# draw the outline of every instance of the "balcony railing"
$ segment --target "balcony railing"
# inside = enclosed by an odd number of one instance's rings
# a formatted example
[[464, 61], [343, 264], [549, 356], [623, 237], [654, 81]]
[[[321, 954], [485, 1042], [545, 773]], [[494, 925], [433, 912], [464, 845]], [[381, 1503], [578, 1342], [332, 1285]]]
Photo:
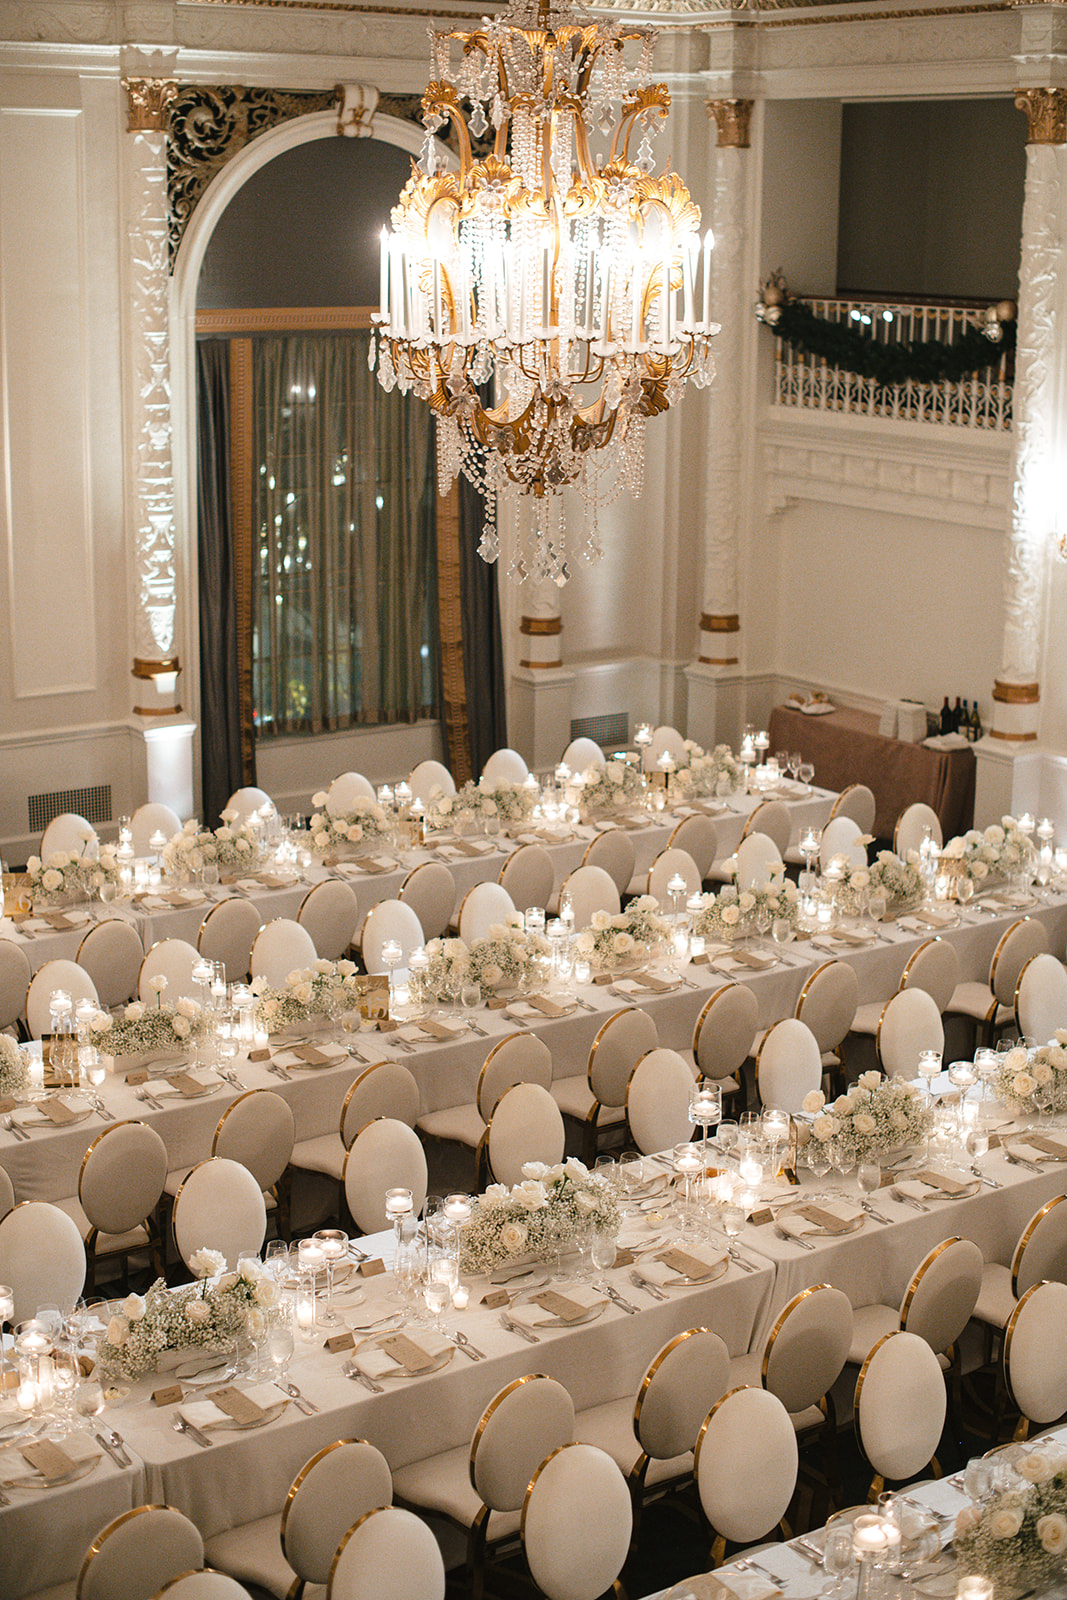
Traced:
[[[1012, 364], [1007, 351], [996, 364], [957, 382], [916, 382], [888, 385], [828, 365], [824, 359], [795, 349], [783, 340], [776, 340], [775, 404], [787, 407], [1000, 432], [1012, 429]], [[954, 306], [807, 298], [804, 302], [818, 317], [858, 326], [882, 344], [935, 340], [952, 343], [964, 329], [982, 325], [981, 310]]]

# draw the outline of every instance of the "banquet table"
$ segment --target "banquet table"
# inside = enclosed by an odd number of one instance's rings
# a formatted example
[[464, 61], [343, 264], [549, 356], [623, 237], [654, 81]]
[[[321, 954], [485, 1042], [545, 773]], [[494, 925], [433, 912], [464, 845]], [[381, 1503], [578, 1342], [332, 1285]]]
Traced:
[[[360, 920], [380, 900], [395, 898], [406, 876], [417, 865], [434, 860], [446, 863], [456, 882], [456, 906], [475, 883], [496, 879], [509, 854], [523, 842], [543, 843], [553, 861], [556, 892], [566, 876], [578, 866], [590, 842], [600, 830], [615, 823], [579, 823], [556, 838], [527, 830], [435, 843], [431, 835], [427, 848], [394, 851], [383, 846], [380, 855], [394, 864], [385, 871], [366, 871], [359, 860], [343, 861], [330, 868], [316, 861], [289, 884], [268, 888], [257, 874], [206, 890], [192, 885], [139, 896], [134, 902], [116, 902], [91, 911], [77, 906], [64, 913], [74, 927], [58, 932], [37, 916], [22, 930], [0, 917], [0, 935], [23, 947], [33, 971], [54, 958], [74, 959], [79, 945], [92, 921], [121, 916], [135, 925], [146, 950], [163, 938], [182, 938], [194, 944], [203, 919], [214, 903], [237, 892], [250, 898], [264, 924], [279, 917], [294, 918], [311, 887], [331, 876], [347, 880], [356, 895]], [[635, 849], [635, 872], [645, 874], [679, 822], [695, 808], [682, 804], [640, 819], [639, 825], [627, 828]], [[747, 819], [764, 796], [739, 793], [720, 803], [710, 802], [716, 827], [718, 856], [728, 856], [736, 847]], [[807, 828], [823, 826], [835, 795], [828, 789], [794, 785], [788, 802], [794, 843]]]
[[[213, 1092], [192, 1101], [175, 1095], [156, 1109], [142, 1101], [120, 1075], [108, 1079], [101, 1093], [106, 1109], [117, 1118], [136, 1117], [154, 1126], [166, 1143], [171, 1170], [186, 1167], [210, 1154], [211, 1137], [222, 1111], [246, 1088], [267, 1087], [284, 1096], [294, 1108], [298, 1141], [336, 1131], [346, 1090], [365, 1061], [398, 1059], [411, 1069], [419, 1088], [423, 1113], [473, 1101], [480, 1068], [493, 1045], [519, 1025], [507, 1010], [477, 1010], [470, 1019], [457, 1018], [460, 1029], [454, 1041], [409, 1043], [410, 1027], [391, 1033], [365, 1032], [354, 1042], [362, 1061], [344, 1055], [337, 1046], [337, 1064], [315, 1070], [290, 1069], [284, 1078], [240, 1055], [234, 1063], [238, 1085], [223, 1081]], [[805, 982], [816, 965], [833, 957], [847, 961], [857, 973], [860, 1003], [892, 993], [911, 952], [936, 929], [908, 918], [880, 927], [878, 936], [863, 946], [838, 942], [830, 935], [792, 943], [774, 952], [775, 964], [762, 971], [749, 970], [728, 953], [684, 969], [681, 983], [666, 993], [642, 992], [619, 984], [582, 986], [573, 1012], [527, 1023], [550, 1047], [555, 1077], [584, 1073], [590, 1047], [603, 1021], [625, 1004], [638, 1004], [654, 1018], [663, 1047], [690, 1049], [694, 1025], [710, 994], [731, 978], [743, 982], [757, 997], [761, 1028], [791, 1014]], [[0, 1164], [9, 1172], [18, 1199], [59, 1200], [74, 1195], [84, 1151], [106, 1124], [95, 1112], [75, 1124], [38, 1126], [25, 1141], [0, 1128]], [[983, 898], [960, 911], [956, 925], [944, 927], [942, 935], [958, 948], [963, 979], [984, 978], [1000, 936], [1022, 912]], [[1052, 892], [1025, 912], [1047, 925], [1051, 949], [1061, 954], [1067, 941], [1067, 893]]]
[[906, 805], [922, 800], [939, 815], [945, 840], [964, 832], [973, 825], [976, 764], [972, 747], [943, 752], [878, 734], [876, 716], [848, 708], [839, 708], [825, 715], [812, 716], [784, 705], [772, 711], [769, 732], [771, 749], [799, 750], [805, 760], [813, 763], [819, 782], [839, 791], [858, 781], [872, 788], [876, 802], [874, 836], [891, 840], [897, 818]]

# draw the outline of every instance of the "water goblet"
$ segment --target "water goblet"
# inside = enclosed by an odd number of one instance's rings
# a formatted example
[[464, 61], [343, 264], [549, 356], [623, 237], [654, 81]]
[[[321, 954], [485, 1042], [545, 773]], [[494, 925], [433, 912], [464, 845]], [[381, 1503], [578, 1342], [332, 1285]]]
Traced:
[[288, 1376], [289, 1368], [294, 1352], [294, 1341], [292, 1329], [285, 1321], [272, 1323], [267, 1333], [266, 1348], [267, 1358], [278, 1380], [285, 1380]]
[[831, 1522], [827, 1527], [824, 1538], [823, 1555], [823, 1570], [835, 1580], [833, 1584], [825, 1595], [833, 1600], [845, 1595], [847, 1583], [854, 1570], [853, 1538], [851, 1524], [847, 1522]]
[[274, 1239], [267, 1243], [264, 1250], [264, 1264], [276, 1281], [281, 1285], [289, 1276], [289, 1248], [285, 1241], [280, 1239]]
[[424, 1282], [422, 1290], [424, 1303], [430, 1316], [430, 1329], [439, 1334], [444, 1334], [443, 1314], [450, 1298], [450, 1288], [445, 1280], [435, 1277], [430, 1277]]
[[810, 762], [803, 762], [798, 767], [797, 774], [799, 781], [810, 791], [814, 776], [814, 764]]
[[792, 941], [795, 935], [795, 931], [792, 922], [786, 917], [777, 917], [772, 920], [771, 927], [772, 938], [777, 945], [782, 946]]
[[720, 1222], [722, 1229], [728, 1240], [735, 1242], [741, 1237], [746, 1221], [746, 1215], [745, 1208], [740, 1204], [732, 1201], [721, 1207]]
[[974, 882], [967, 873], [958, 873], [955, 879], [955, 891], [957, 902], [961, 905], [966, 905], [972, 900], [974, 893]]
[[618, 1181], [624, 1200], [624, 1210], [630, 1210], [633, 1197], [639, 1190], [644, 1179], [644, 1167], [641, 1155], [633, 1151], [625, 1151], [619, 1156], [618, 1169]]
[[105, 1397], [99, 1377], [94, 1373], [87, 1376], [81, 1376], [76, 1386], [74, 1396], [74, 1409], [78, 1416], [86, 1419], [86, 1425], [91, 1431], [92, 1425], [91, 1419], [102, 1414], [105, 1404]]
[[831, 1165], [830, 1156], [826, 1143], [822, 1140], [812, 1137], [805, 1148], [805, 1163], [812, 1174], [819, 1182], [827, 1176]]
[[976, 1176], [982, 1176], [978, 1163], [979, 1159], [988, 1153], [989, 1147], [989, 1136], [988, 1127], [980, 1118], [968, 1130], [965, 1141], [965, 1147], [971, 1159], [971, 1169]]
[[856, 1173], [858, 1188], [866, 1201], [880, 1188], [882, 1174], [880, 1165], [876, 1162], [866, 1161], [858, 1165]]
[[481, 1005], [482, 999], [481, 987], [478, 982], [472, 979], [465, 979], [462, 983], [459, 994], [460, 1002], [465, 1012], [472, 1013]]
[[788, 754], [787, 763], [787, 769], [795, 781], [796, 780], [803, 757], [800, 751], [792, 751]]
[[719, 1121], [716, 1132], [715, 1142], [723, 1157], [728, 1159], [737, 1145], [739, 1138], [739, 1125], [733, 1118]]
[[835, 1186], [839, 1192], [844, 1193], [844, 1180], [853, 1169], [855, 1165], [855, 1156], [851, 1150], [841, 1143], [836, 1143], [831, 1153], [831, 1163], [840, 1180], [839, 1184]]

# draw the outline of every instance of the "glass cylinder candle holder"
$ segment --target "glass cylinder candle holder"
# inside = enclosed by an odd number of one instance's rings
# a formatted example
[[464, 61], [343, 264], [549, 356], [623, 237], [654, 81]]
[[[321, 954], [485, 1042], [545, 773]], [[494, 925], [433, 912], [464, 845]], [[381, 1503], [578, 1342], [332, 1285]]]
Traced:
[[313, 1275], [301, 1275], [297, 1285], [295, 1295], [295, 1325], [300, 1338], [306, 1343], [314, 1342], [316, 1335], [317, 1309], [316, 1294]]

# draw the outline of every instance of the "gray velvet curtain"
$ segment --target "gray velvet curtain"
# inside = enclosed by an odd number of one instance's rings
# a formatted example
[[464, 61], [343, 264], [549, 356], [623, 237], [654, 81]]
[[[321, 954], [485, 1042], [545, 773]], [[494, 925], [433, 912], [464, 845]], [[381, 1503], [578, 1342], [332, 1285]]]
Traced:
[[459, 516], [464, 673], [466, 682], [467, 716], [472, 772], [477, 775], [490, 755], [507, 743], [502, 640], [496, 565], [484, 562], [477, 550], [484, 519], [482, 498], [465, 477], [459, 477]]
[[238, 676], [238, 626], [231, 497], [229, 402], [229, 342], [224, 339], [204, 339], [197, 342], [198, 502], [198, 551], [200, 650], [200, 717], [203, 820], [214, 823], [230, 795], [244, 782]]

